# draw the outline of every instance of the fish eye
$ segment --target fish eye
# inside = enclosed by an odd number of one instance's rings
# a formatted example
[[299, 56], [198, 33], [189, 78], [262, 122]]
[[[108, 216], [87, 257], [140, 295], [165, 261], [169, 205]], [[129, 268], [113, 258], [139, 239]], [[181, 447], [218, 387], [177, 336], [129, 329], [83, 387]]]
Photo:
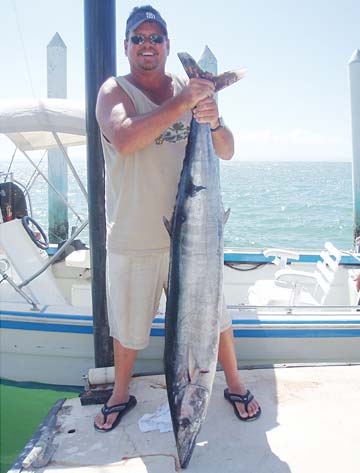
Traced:
[[187, 417], [180, 419], [180, 424], [181, 428], [185, 428], [189, 427], [191, 423], [189, 418]]

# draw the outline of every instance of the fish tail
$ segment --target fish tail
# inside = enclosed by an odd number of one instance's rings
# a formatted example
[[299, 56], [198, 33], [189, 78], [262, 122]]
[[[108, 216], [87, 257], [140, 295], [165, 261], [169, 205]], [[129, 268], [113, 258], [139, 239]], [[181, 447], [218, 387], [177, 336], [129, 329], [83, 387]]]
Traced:
[[217, 92], [241, 79], [245, 76], [246, 71], [247, 70], [243, 68], [235, 70], [225, 72], [219, 75], [214, 75], [211, 73], [202, 69], [191, 55], [186, 52], [180, 52], [178, 56], [189, 78], [199, 78], [206, 79], [212, 81], [215, 85], [215, 92]]

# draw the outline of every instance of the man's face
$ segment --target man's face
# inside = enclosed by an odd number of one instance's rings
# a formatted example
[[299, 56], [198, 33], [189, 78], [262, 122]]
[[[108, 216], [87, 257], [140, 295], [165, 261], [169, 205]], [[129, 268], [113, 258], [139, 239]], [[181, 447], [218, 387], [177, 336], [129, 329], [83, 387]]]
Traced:
[[[155, 70], [164, 66], [169, 52], [169, 41], [164, 34], [160, 25], [155, 22], [144, 22], [137, 28], [129, 33], [128, 39], [124, 43], [126, 55], [129, 59], [131, 66], [144, 70]], [[144, 42], [141, 44], [134, 44], [131, 37], [140, 35], [144, 38]], [[151, 42], [151, 35], [160, 35], [163, 39], [162, 43]]]

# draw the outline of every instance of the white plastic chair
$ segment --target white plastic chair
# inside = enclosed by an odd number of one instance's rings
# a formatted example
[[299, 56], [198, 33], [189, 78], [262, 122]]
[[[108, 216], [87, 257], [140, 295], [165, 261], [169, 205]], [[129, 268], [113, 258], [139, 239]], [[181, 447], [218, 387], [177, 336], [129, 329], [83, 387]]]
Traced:
[[274, 258], [271, 262], [276, 265], [281, 269], [285, 268], [287, 264], [289, 259], [294, 260], [299, 260], [300, 255], [296, 252], [291, 250], [274, 248], [268, 248], [263, 251], [264, 256], [268, 258], [273, 256]]
[[[263, 306], [281, 306], [324, 305], [325, 300], [329, 292], [341, 259], [341, 253], [328, 241], [320, 254], [320, 260], [316, 263], [316, 267], [313, 272], [301, 271], [290, 269], [281, 269], [276, 272], [274, 280], [260, 280], [250, 287], [248, 293], [250, 305]], [[310, 284], [310, 290], [308, 289]]]

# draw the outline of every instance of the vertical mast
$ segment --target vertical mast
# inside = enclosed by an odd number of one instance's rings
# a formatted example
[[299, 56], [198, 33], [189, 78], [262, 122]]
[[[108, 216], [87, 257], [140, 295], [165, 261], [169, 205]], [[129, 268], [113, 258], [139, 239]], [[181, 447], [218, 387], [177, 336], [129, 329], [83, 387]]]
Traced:
[[84, 0], [85, 51], [86, 105], [87, 156], [89, 209], [89, 221], [91, 252], [92, 276], [92, 291], [95, 363], [96, 367], [110, 366], [113, 362], [113, 353], [107, 318], [105, 272], [106, 251], [105, 247], [106, 241], [105, 200], [104, 162], [100, 138], [100, 133], [95, 114], [96, 101], [99, 88], [108, 77], [116, 75], [116, 47], [115, 0]]
[[[67, 48], [60, 35], [56, 33], [47, 47], [47, 96], [50, 98], [67, 98]], [[68, 238], [68, 209], [64, 201], [49, 187], [48, 196], [48, 209], [49, 239], [50, 243], [57, 243]], [[67, 164], [60, 149], [56, 148], [48, 151], [48, 176], [49, 180], [60, 193], [66, 198], [68, 194], [68, 181]]]
[[360, 50], [356, 48], [350, 60], [349, 65], [350, 91], [351, 105], [352, 129], [353, 159], [352, 169], [353, 183], [353, 217], [354, 241], [355, 245], [359, 250], [360, 242]]

